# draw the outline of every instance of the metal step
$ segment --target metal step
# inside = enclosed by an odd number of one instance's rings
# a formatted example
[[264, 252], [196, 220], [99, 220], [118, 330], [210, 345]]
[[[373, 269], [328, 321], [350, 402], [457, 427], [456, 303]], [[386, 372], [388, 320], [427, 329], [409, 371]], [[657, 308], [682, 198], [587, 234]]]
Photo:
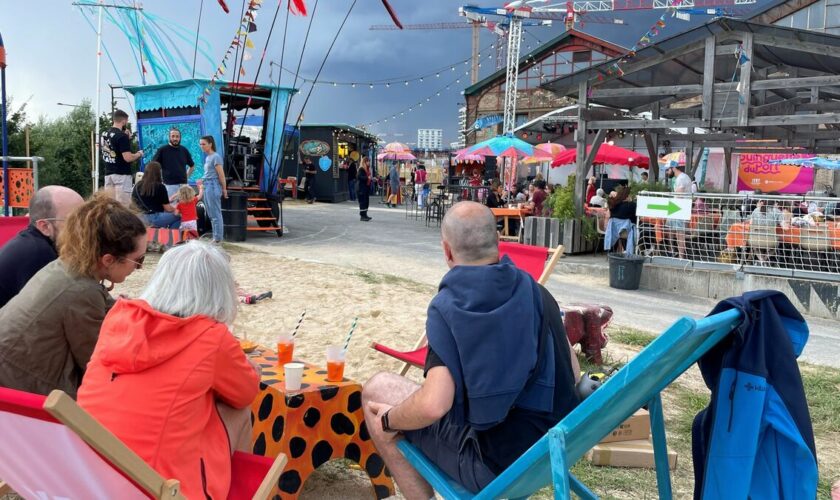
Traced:
[[249, 212], [264, 211], [271, 211], [271, 208], [269, 207], [251, 207], [247, 208], [248, 213]]
[[247, 226], [247, 231], [276, 231], [280, 229], [279, 227], [265, 227], [249, 226], [248, 228]]
[[249, 216], [248, 219], [250, 221], [264, 221], [268, 220], [275, 221], [278, 219], [274, 217], [257, 217]]

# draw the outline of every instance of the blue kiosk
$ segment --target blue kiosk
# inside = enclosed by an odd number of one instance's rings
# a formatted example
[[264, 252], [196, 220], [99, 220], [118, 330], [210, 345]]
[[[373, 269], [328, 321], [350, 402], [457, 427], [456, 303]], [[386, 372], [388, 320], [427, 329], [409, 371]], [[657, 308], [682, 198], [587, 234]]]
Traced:
[[[213, 85], [207, 79], [191, 79], [152, 85], [125, 87], [134, 96], [140, 146], [150, 159], [158, 148], [167, 144], [170, 129], [179, 128], [182, 137], [181, 144], [190, 151], [196, 166], [189, 183], [193, 184], [204, 175], [203, 162], [205, 156], [199, 148], [199, 138], [206, 135], [213, 136], [225, 161], [225, 172], [230, 192], [240, 191], [244, 196], [230, 198], [241, 199], [239, 207], [229, 206], [226, 215], [239, 213], [239, 221], [230, 225], [240, 227], [230, 239], [241, 240], [251, 231], [268, 231], [283, 235], [282, 202], [283, 190], [278, 190], [278, 177], [286, 150], [297, 148], [289, 141], [295, 141], [296, 135], [285, 126], [286, 111], [290, 98], [297, 90], [292, 88], [245, 83], [217, 82]], [[243, 118], [250, 133], [244, 134]], [[226, 232], [230, 223], [225, 220]]]

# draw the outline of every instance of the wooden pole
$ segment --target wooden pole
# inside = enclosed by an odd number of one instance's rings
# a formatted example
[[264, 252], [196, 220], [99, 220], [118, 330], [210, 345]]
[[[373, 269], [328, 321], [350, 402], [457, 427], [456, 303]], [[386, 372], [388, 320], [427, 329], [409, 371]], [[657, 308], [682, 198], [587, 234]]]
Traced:
[[587, 132], [587, 122], [585, 118], [588, 107], [588, 83], [584, 81], [579, 84], [578, 101], [578, 120], [575, 138], [576, 144], [576, 176], [574, 189], [575, 197], [575, 205], [576, 215], [580, 217], [584, 215], [585, 192], [587, 183], [585, 177], [587, 173], [586, 158]]

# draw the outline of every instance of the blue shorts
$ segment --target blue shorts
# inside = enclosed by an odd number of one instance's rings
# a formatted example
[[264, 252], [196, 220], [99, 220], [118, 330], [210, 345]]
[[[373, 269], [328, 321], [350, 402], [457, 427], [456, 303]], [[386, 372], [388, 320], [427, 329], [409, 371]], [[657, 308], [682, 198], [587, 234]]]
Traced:
[[677, 230], [685, 230], [686, 226], [686, 221], [682, 220], [672, 219], [668, 219], [666, 223], [666, 227]]
[[478, 492], [495, 479], [496, 475], [483, 462], [475, 430], [468, 426], [454, 424], [448, 412], [442, 419], [428, 427], [412, 431], [403, 432], [406, 439], [412, 444], [422, 451], [425, 456], [439, 467], [443, 472], [473, 493]]

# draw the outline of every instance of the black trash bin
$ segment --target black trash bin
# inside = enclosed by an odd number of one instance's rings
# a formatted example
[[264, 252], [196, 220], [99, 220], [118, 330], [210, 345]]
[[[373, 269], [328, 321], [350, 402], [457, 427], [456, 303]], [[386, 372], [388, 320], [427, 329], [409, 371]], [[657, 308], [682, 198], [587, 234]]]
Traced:
[[224, 228], [224, 239], [227, 241], [235, 241], [240, 242], [246, 240], [247, 228], [247, 203], [248, 197], [246, 193], [235, 191], [229, 191], [227, 200], [223, 197], [221, 200], [222, 213]]
[[637, 255], [632, 255], [628, 256], [622, 253], [611, 253], [609, 256], [609, 285], [613, 288], [628, 290], [636, 290], [639, 288], [643, 265], [645, 258]]

